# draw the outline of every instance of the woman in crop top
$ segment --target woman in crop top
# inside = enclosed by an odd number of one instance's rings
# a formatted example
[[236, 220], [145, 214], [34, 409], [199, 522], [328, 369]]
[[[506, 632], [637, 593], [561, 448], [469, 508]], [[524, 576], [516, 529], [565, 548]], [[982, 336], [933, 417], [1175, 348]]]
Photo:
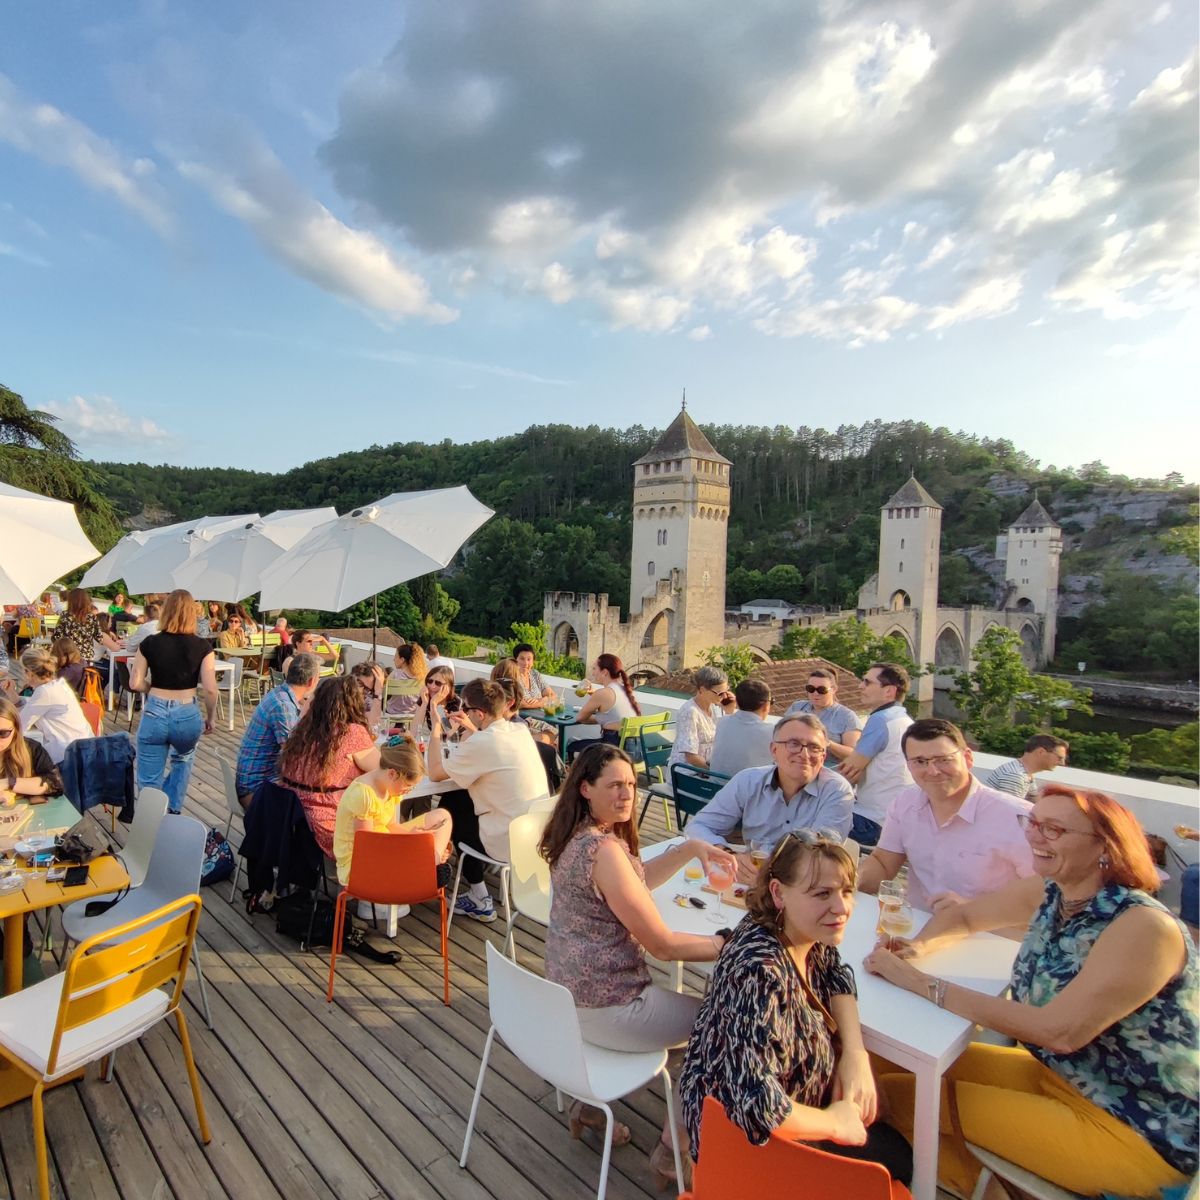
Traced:
[[[131, 688], [148, 693], [137, 735], [137, 790], [147, 787], [164, 789], [168, 797], [168, 812], [181, 813], [196, 746], [202, 733], [212, 733], [217, 700], [215, 658], [209, 641], [196, 636], [196, 607], [190, 592], [176, 589], [165, 600], [159, 622], [159, 632], [141, 641], [131, 669]], [[197, 686], [203, 690], [206, 713], [202, 720], [196, 696]]]

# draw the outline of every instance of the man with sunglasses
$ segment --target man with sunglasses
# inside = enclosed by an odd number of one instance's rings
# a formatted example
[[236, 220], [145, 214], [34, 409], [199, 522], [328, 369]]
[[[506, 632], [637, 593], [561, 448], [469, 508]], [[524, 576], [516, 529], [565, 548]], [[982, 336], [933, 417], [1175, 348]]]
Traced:
[[850, 708], [837, 702], [837, 681], [833, 672], [822, 668], [817, 668], [810, 672], [805, 688], [806, 698], [795, 701], [786, 711], [785, 716], [814, 714], [821, 720], [828, 737], [828, 755], [835, 765], [847, 758], [857, 745], [861, 736], [862, 724], [857, 714]]
[[[734, 776], [688, 824], [688, 835], [718, 845], [740, 824], [742, 842], [774, 845], [790, 831], [802, 829], [830, 829], [845, 837], [851, 825], [853, 790], [842, 777], [825, 766], [827, 736], [818, 718], [810, 715], [783, 718], [775, 725], [770, 748], [773, 765], [745, 769]], [[752, 883], [755, 873], [748, 853], [739, 856], [739, 880]]]
[[998, 889], [1034, 873], [1033, 855], [1018, 818], [1031, 810], [1029, 802], [981, 785], [971, 773], [972, 755], [957, 725], [935, 718], [913, 722], [902, 736], [902, 750], [916, 784], [900, 792], [888, 810], [876, 849], [860, 866], [859, 889], [874, 894], [882, 881], [894, 878], [906, 862], [909, 867], [908, 897], [913, 907], [931, 912]]

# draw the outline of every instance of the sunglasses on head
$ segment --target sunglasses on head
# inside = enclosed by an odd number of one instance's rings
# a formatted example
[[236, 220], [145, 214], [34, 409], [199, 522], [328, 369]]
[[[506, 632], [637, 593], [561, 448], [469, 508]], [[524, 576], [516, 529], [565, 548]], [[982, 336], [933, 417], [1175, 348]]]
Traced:
[[823, 695], [828, 694], [830, 690], [829, 686], [825, 685], [815, 685], [807, 684], [805, 690], [812, 695], [813, 693]]
[[804, 846], [809, 847], [827, 845], [843, 845], [845, 840], [842, 835], [835, 830], [824, 828], [816, 831], [806, 828], [789, 831], [776, 845], [767, 863], [768, 874], [784, 848], [794, 839]]

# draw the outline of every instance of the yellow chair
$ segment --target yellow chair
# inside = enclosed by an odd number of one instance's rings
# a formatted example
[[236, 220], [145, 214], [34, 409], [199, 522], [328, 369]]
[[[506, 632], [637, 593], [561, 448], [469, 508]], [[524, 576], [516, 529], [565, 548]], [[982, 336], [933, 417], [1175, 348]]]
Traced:
[[[649, 734], [661, 733], [670, 724], [672, 717], [670, 711], [624, 718], [618, 730], [618, 745], [637, 760], [642, 757], [644, 744], [654, 739], [645, 737]], [[649, 790], [653, 786], [664, 782], [662, 769], [657, 765], [650, 769], [639, 772], [637, 782], [639, 789]], [[668, 797], [663, 794], [662, 800], [666, 825], [669, 831], [673, 830]], [[651, 770], [658, 778], [653, 777]]]
[[172, 902], [140, 918], [81, 942], [61, 973], [0, 999], [0, 1056], [32, 1081], [33, 1128], [40, 1200], [51, 1200], [43, 1102], [44, 1089], [137, 1039], [160, 1020], [174, 1014], [194, 1101], [202, 1144], [212, 1140], [182, 1006], [183, 987], [203, 903], [195, 893]]
[[411, 722], [414, 713], [396, 714], [387, 713], [387, 705], [389, 700], [399, 697], [406, 697], [415, 698], [420, 696], [424, 688], [424, 681], [417, 679], [409, 679], [401, 677], [394, 677], [389, 675], [385, 682], [383, 703], [384, 719], [396, 723], [402, 723]]

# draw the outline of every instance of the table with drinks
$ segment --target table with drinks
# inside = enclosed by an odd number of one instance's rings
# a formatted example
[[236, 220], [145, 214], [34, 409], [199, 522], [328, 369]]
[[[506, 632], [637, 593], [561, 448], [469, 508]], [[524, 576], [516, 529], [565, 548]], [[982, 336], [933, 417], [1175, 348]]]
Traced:
[[[912, 909], [894, 885], [878, 898], [859, 893], [839, 950], [843, 960], [855, 969], [860, 1018], [866, 1049], [916, 1076], [913, 1193], [915, 1200], [936, 1200], [940, 1095], [942, 1076], [977, 1035], [975, 1024], [869, 973], [860, 965], [882, 936], [907, 936], [924, 925], [930, 914]], [[735, 887], [729, 874], [706, 878], [699, 861], [694, 859], [651, 894], [666, 926], [679, 933], [710, 934], [722, 927], [736, 925], [745, 914], [742, 884]], [[940, 977], [995, 996], [1007, 990], [1018, 943], [992, 934], [973, 934], [960, 942], [922, 957], [921, 968]], [[646, 861], [682, 839], [677, 838], [645, 848], [641, 855]], [[751, 847], [762, 862], [769, 852], [765, 846]], [[682, 987], [682, 967], [677, 972], [677, 987]]]
[[559, 739], [559, 752], [561, 757], [566, 758], [567, 738], [567, 730], [577, 724], [579, 711], [591, 690], [585, 680], [575, 687], [572, 695], [568, 696], [568, 689], [564, 688], [560, 696], [546, 701], [540, 716], [531, 712], [531, 716], [557, 728]]

